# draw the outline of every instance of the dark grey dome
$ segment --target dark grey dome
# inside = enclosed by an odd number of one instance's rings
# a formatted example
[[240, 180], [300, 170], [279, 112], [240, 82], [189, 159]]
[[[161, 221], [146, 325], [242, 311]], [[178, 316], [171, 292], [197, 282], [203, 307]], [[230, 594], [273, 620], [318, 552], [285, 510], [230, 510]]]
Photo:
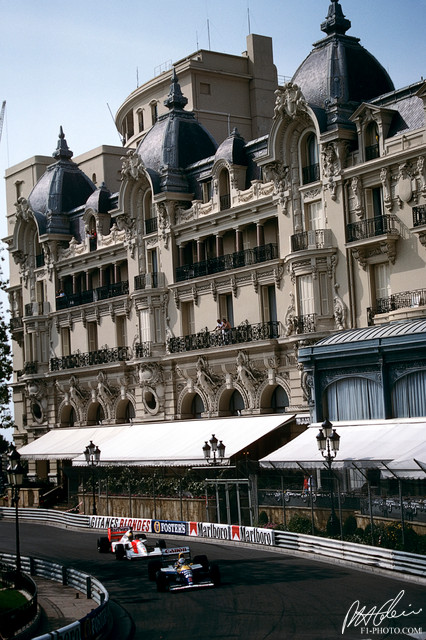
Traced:
[[43, 217], [47, 217], [46, 231], [58, 233], [69, 233], [69, 228], [63, 215], [85, 204], [90, 195], [94, 192], [96, 188], [92, 181], [85, 175], [71, 159], [73, 154], [69, 149], [61, 126], [57, 148], [52, 157], [59, 159], [54, 164], [50, 165], [31, 191], [28, 200], [30, 206], [38, 221]]
[[162, 191], [174, 191], [187, 193], [189, 189], [185, 171], [186, 167], [204, 158], [214, 155], [217, 145], [210, 133], [197, 121], [193, 112], [183, 111], [188, 100], [183, 96], [174, 69], [170, 93], [164, 103], [170, 111], [160, 117], [138, 146], [137, 151], [152, 179], [155, 193]]
[[333, 105], [352, 105], [354, 110], [360, 103], [394, 90], [393, 82], [386, 71], [373, 55], [360, 45], [359, 39], [345, 35], [351, 24], [344, 16], [338, 0], [332, 0], [326, 20], [321, 24], [321, 28], [328, 36], [314, 44], [314, 49], [299, 67], [293, 77], [291, 81], [299, 86], [305, 98], [311, 105], [326, 109]]
[[248, 162], [245, 150], [245, 142], [235, 127], [232, 132], [219, 146], [215, 155], [215, 161], [223, 159], [232, 164], [236, 165], [247, 166]]
[[90, 208], [95, 212], [102, 213], [106, 213], [110, 210], [111, 206], [110, 201], [111, 196], [111, 192], [106, 188], [105, 183], [102, 183], [100, 187], [95, 190], [89, 197], [86, 203], [86, 209]]

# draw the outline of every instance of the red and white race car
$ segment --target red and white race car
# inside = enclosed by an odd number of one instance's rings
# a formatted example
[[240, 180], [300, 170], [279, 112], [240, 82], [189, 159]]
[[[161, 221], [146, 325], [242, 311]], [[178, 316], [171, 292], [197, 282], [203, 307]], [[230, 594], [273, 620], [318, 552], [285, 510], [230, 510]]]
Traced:
[[167, 550], [165, 541], [161, 539], [154, 542], [149, 542], [144, 533], [134, 533], [132, 529], [112, 528], [108, 528], [108, 535], [98, 538], [97, 545], [98, 552], [102, 553], [113, 552], [117, 560], [129, 559], [130, 560], [137, 560], [147, 558], [157, 558], [161, 560], [165, 556], [178, 553], [187, 548], [180, 547]]
[[140, 559], [152, 556], [157, 556], [161, 557], [162, 551], [166, 546], [165, 540], [159, 540], [152, 543], [148, 542], [145, 534], [139, 533], [134, 533], [132, 529], [113, 528], [109, 528], [107, 536], [99, 537], [97, 541], [97, 551], [101, 553], [113, 552], [117, 560], [128, 559]]

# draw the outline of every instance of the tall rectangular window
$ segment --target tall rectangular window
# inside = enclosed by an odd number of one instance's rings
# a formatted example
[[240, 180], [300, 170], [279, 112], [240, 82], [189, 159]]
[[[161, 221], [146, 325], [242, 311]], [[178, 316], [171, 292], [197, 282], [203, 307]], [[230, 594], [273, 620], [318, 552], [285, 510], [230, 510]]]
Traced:
[[323, 206], [321, 200], [307, 204], [307, 220], [308, 230], [317, 230], [325, 228], [325, 219]]
[[195, 333], [194, 302], [183, 302], [182, 305], [182, 327], [183, 335], [191, 335]]
[[321, 304], [321, 315], [326, 316], [330, 314], [330, 297], [329, 293], [330, 287], [330, 279], [327, 273], [323, 272], [320, 272], [319, 275], [320, 300]]
[[127, 346], [127, 324], [125, 316], [117, 316], [115, 324], [116, 324], [116, 333], [117, 347], [123, 347]]
[[275, 285], [263, 286], [261, 290], [262, 302], [262, 314], [263, 322], [276, 322], [277, 320], [276, 296], [275, 289]]
[[150, 312], [147, 308], [140, 311], [140, 335], [142, 343], [151, 341], [151, 317]]
[[378, 217], [383, 215], [383, 202], [382, 189], [383, 188], [379, 187], [372, 188], [366, 189], [365, 195], [366, 197], [366, 206], [367, 218], [371, 218]]
[[384, 298], [388, 298], [390, 295], [390, 282], [389, 269], [389, 265], [387, 262], [374, 265], [374, 280], [375, 292], [376, 300]]
[[62, 328], [61, 329], [61, 340], [62, 356], [69, 356], [71, 353], [71, 341], [70, 330], [68, 327], [64, 327]]
[[312, 275], [303, 275], [298, 278], [298, 293], [299, 311], [299, 315], [303, 316], [313, 314], [315, 311], [313, 283]]
[[160, 343], [164, 342], [163, 341], [163, 333], [162, 329], [163, 323], [163, 315], [160, 308], [156, 307], [155, 309], [154, 307], [154, 322], [155, 338], [155, 342]]
[[87, 325], [88, 348], [88, 352], [93, 352], [98, 350], [98, 343], [97, 326], [96, 322], [88, 322]]
[[147, 250], [148, 272], [151, 273], [157, 273], [158, 271], [158, 262], [157, 249]]
[[226, 318], [233, 328], [234, 325], [234, 320], [233, 305], [232, 294], [223, 294], [219, 296], [219, 314], [221, 319]]

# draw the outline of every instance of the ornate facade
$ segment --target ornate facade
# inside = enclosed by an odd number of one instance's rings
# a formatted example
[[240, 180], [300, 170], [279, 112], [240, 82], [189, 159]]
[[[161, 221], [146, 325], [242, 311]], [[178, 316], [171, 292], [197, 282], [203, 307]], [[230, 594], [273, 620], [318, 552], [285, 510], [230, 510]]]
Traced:
[[[321, 28], [325, 34], [296, 72], [291, 82], [277, 86], [272, 61], [265, 72], [269, 83], [261, 84], [259, 71], [232, 101], [239, 105], [231, 133], [217, 142], [194, 113], [198, 95], [203, 97], [203, 114], [211, 114], [217, 94], [226, 90], [225, 84], [213, 87], [182, 67], [192, 108], [181, 88], [179, 65], [128, 97], [116, 118], [125, 142], [125, 149], [107, 148], [74, 161], [61, 129], [54, 163], [41, 156], [7, 171], [11, 311], [14, 363], [15, 442], [24, 445], [55, 427], [187, 419], [280, 412], [299, 413], [309, 410], [310, 377], [298, 362], [298, 349], [338, 331], [426, 315], [424, 276], [426, 253], [426, 140], [425, 117], [426, 84], [422, 82], [397, 90], [381, 64], [347, 33], [350, 25], [337, 1], [333, 0]], [[57, 477], [56, 462], [31, 466], [31, 475]], [[166, 77], [170, 88], [161, 114], [151, 107], [158, 104]], [[257, 44], [267, 45], [269, 40], [249, 35], [248, 52]], [[140, 115], [148, 105], [155, 116], [151, 127]], [[207, 51], [187, 58], [200, 66]], [[246, 77], [238, 58], [235, 74]], [[226, 317], [231, 328], [216, 325]]]

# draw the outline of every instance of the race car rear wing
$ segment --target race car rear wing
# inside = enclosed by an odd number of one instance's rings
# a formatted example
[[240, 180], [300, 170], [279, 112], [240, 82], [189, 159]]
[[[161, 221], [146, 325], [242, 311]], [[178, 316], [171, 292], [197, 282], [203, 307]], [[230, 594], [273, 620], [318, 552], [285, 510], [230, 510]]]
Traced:
[[191, 557], [190, 549], [187, 545], [186, 547], [178, 547], [166, 548], [162, 549], [162, 555], [165, 560], [176, 560], [180, 557], [189, 558]]
[[[110, 542], [112, 542], [119, 541], [123, 536], [125, 534], [129, 531], [129, 527], [124, 528], [120, 527], [112, 527], [108, 528], [108, 538]], [[145, 534], [139, 534], [139, 533], [134, 536], [135, 539], [146, 539], [146, 538]]]

